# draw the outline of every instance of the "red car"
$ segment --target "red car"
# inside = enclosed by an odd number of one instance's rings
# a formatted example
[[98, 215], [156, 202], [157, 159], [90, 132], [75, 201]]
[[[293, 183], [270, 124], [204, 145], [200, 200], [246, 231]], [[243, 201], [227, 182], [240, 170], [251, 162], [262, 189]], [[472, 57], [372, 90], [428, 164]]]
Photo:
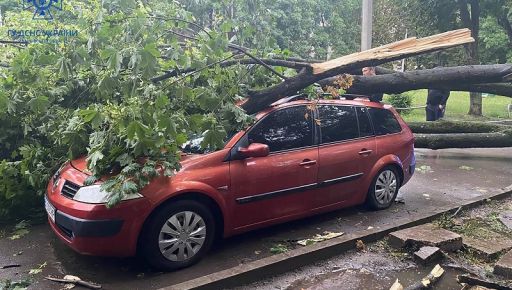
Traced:
[[154, 267], [167, 270], [190, 266], [206, 254], [215, 239], [234, 235], [258, 228], [364, 203], [375, 209], [384, 209], [392, 204], [400, 187], [410, 179], [415, 169], [414, 140], [412, 132], [392, 107], [363, 100], [329, 100], [313, 101], [299, 100], [276, 105], [258, 114], [254, 125], [234, 135], [221, 150], [204, 154], [184, 154], [181, 170], [173, 177], [157, 177], [138, 194], [128, 196], [116, 207], [109, 209], [104, 205], [106, 194], [98, 185], [82, 186], [88, 175], [85, 158], [74, 160], [64, 165], [49, 182], [45, 203], [52, 229], [62, 241], [81, 254], [109, 256], [131, 256], [139, 253]]

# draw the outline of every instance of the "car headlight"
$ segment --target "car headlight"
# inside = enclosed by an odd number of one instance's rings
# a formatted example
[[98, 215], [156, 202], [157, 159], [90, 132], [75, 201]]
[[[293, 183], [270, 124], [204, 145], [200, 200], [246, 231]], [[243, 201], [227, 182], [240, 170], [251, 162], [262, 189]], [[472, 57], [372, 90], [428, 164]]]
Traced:
[[[85, 186], [80, 188], [77, 192], [73, 198], [74, 200], [86, 203], [99, 204], [105, 203], [108, 201], [109, 193], [101, 189], [101, 185], [92, 185], [90, 186]], [[143, 197], [142, 195], [138, 193], [133, 194], [125, 195], [122, 200], [128, 200], [135, 199]]]

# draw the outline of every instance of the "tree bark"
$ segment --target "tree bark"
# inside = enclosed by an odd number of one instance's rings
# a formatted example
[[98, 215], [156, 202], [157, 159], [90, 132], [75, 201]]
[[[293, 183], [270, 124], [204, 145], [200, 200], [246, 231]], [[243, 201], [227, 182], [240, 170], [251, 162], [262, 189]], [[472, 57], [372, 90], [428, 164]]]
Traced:
[[512, 147], [512, 131], [503, 131], [505, 132], [483, 133], [468, 133], [434, 134], [414, 134], [415, 138], [415, 147], [418, 148], [441, 149], [452, 148], [491, 148]]
[[512, 129], [512, 127], [504, 125], [495, 124], [486, 122], [477, 122], [455, 121], [450, 121], [440, 120], [435, 122], [409, 122], [407, 123], [409, 127], [414, 133], [423, 134], [440, 134], [463, 133], [492, 133], [504, 131], [508, 129]]

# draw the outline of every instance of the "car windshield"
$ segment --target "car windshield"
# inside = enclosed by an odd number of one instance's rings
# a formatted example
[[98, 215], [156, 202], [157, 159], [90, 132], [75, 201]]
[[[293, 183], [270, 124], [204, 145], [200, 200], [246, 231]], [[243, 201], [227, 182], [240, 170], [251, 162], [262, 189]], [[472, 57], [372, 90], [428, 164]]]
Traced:
[[[210, 148], [203, 148], [201, 145], [202, 141], [203, 143], [204, 138], [203, 134], [194, 134], [189, 137], [188, 141], [183, 144], [181, 148], [184, 153], [195, 154], [204, 154], [209, 153], [215, 151]], [[223, 141], [224, 145], [234, 136], [236, 132], [230, 132]]]

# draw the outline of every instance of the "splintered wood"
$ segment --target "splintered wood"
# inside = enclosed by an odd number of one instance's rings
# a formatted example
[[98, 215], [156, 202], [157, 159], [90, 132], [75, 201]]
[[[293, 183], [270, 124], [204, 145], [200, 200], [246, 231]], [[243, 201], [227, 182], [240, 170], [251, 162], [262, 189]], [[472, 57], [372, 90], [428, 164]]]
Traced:
[[312, 64], [314, 75], [320, 74], [330, 70], [338, 68], [347, 65], [372, 60], [391, 59], [399, 57], [405, 57], [452, 47], [464, 44], [471, 43], [475, 41], [471, 35], [471, 31], [467, 28], [447, 32], [423, 38], [418, 39], [414, 37], [403, 40], [382, 46], [365, 51], [352, 54], [321, 63]]

